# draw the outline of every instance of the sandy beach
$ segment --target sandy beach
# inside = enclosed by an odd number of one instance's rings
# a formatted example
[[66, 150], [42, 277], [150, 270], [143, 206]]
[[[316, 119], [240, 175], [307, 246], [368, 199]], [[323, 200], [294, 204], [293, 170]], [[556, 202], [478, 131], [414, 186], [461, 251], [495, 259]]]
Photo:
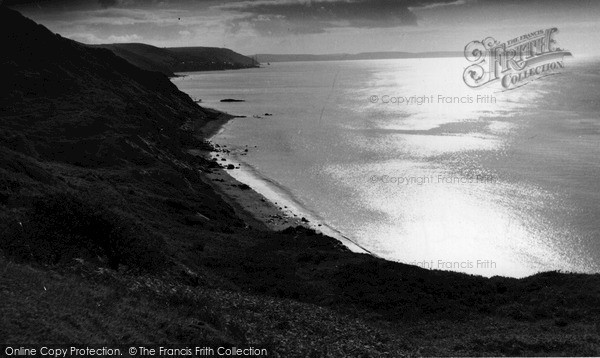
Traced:
[[[220, 167], [207, 174], [208, 183], [216, 192], [220, 194], [224, 201], [233, 207], [237, 214], [245, 220], [247, 224], [256, 228], [268, 229], [280, 231], [288, 227], [302, 226], [309, 227], [308, 221], [303, 221], [302, 217], [283, 206], [278, 206], [277, 202], [272, 202], [245, 184], [232, 177], [228, 172], [232, 170], [240, 170], [240, 163], [234, 161], [230, 155], [228, 149], [215, 146], [211, 140], [214, 136], [218, 134], [228, 122], [236, 117], [224, 113], [219, 119], [207, 122], [200, 130], [200, 135], [211, 144], [213, 148], [211, 152], [195, 150], [191, 150], [189, 154], [199, 155], [211, 160], [215, 158]], [[228, 165], [233, 165], [235, 169], [227, 169]]]

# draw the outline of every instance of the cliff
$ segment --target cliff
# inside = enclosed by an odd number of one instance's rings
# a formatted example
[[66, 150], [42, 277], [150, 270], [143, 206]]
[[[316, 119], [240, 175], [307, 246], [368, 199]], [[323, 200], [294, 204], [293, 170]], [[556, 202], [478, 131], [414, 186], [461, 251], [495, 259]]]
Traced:
[[124, 43], [120, 44], [114, 44], [98, 45], [95, 47], [105, 48], [112, 51], [117, 55], [125, 59], [131, 63], [143, 69], [160, 72], [172, 78], [175, 72], [210, 71], [217, 70], [240, 69], [245, 68], [257, 67], [259, 65], [250, 58], [225, 48], [201, 47], [159, 48], [150, 45], [135, 43]]

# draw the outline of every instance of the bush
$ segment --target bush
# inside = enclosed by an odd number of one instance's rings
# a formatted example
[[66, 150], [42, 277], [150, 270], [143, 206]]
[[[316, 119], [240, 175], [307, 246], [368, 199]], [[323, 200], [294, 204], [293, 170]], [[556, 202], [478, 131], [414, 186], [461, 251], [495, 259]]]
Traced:
[[18, 259], [49, 264], [58, 264], [71, 262], [75, 258], [95, 259], [99, 257], [105, 260], [111, 268], [116, 269], [122, 264], [138, 269], [149, 270], [157, 269], [167, 261], [161, 252], [165, 244], [161, 240], [123, 214], [109, 208], [95, 199], [83, 197], [75, 194], [62, 192], [45, 196], [35, 201], [22, 222], [10, 225], [6, 230], [0, 246], [8, 255]]

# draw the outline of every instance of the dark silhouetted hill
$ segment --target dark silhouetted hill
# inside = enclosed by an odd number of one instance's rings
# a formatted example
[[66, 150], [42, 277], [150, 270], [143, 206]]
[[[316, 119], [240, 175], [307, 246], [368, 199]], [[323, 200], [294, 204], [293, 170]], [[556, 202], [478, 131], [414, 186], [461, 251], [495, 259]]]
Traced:
[[98, 47], [109, 49], [119, 56], [139, 67], [148, 70], [157, 71], [172, 77], [175, 72], [183, 72], [204, 71], [236, 69], [256, 67], [257, 63], [250, 58], [225, 48], [199, 47], [160, 48], [149, 45], [137, 43], [124, 43], [118, 44], [95, 45]]
[[0, 44], [3, 49], [0, 65], [0, 74], [4, 84], [1, 88], [0, 104], [3, 109], [0, 130], [5, 131], [5, 138], [17, 134], [26, 138], [39, 158], [62, 161], [83, 166], [112, 165], [139, 153], [128, 149], [133, 138], [145, 137], [153, 141], [176, 142], [190, 136], [190, 128], [204, 123], [217, 114], [213, 111], [202, 109], [176, 87], [165, 75], [140, 69], [106, 49], [89, 47], [56, 35], [13, 11], [2, 8], [0, 20], [3, 32]]

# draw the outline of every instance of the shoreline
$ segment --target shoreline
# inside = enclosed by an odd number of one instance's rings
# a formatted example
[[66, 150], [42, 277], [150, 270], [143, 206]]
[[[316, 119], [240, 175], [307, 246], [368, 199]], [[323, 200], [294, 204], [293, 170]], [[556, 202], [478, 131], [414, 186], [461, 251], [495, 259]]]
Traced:
[[[211, 185], [230, 205], [234, 206], [241, 216], [253, 218], [255, 226], [263, 226], [271, 230], [279, 231], [291, 227], [302, 226], [336, 239], [353, 252], [365, 253], [378, 258], [381, 257], [370, 251], [330, 226], [292, 197], [288, 197], [277, 184], [269, 185], [268, 181], [258, 175], [254, 169], [240, 159], [238, 154], [229, 150], [224, 146], [214, 147], [214, 138], [223, 131], [230, 122], [239, 117], [223, 113], [226, 117], [208, 122], [206, 126], [202, 127], [203, 139], [209, 142], [216, 150], [208, 153], [207, 159], [214, 160], [216, 157], [221, 167], [211, 173], [207, 174]], [[219, 159], [224, 152], [227, 156], [225, 161]], [[235, 169], [225, 169], [228, 164], [234, 165]], [[234, 175], [233, 171], [237, 171], [242, 175]], [[257, 221], [263, 225], [257, 225]]]
[[[225, 161], [218, 160], [219, 167], [206, 175], [209, 184], [248, 224], [260, 229], [279, 231], [288, 227], [303, 226], [307, 227], [300, 217], [293, 217], [281, 209], [278, 205], [259, 193], [247, 183], [244, 183], [230, 175], [229, 170], [240, 170], [240, 164], [229, 159]], [[210, 121], [200, 128], [202, 139], [213, 145], [213, 151], [196, 151], [190, 154], [203, 155], [206, 159], [213, 160], [217, 153], [225, 153], [214, 146], [213, 138], [225, 129], [226, 124], [238, 117], [222, 112], [218, 119]], [[233, 164], [236, 169], [225, 169], [228, 164]], [[209, 110], [219, 112], [213, 109]]]
[[379, 258], [381, 257], [362, 246], [328, 224], [316, 213], [307, 208], [281, 185], [265, 177], [261, 176], [257, 170], [239, 158], [239, 154], [235, 153], [231, 153], [232, 159], [228, 159], [228, 163], [235, 163], [236, 169], [233, 171], [226, 170], [226, 174], [238, 182], [242, 182], [250, 187], [252, 191], [275, 206], [282, 215], [289, 218], [291, 222], [311, 229], [319, 233], [333, 238], [339, 241], [352, 251], [360, 253], [366, 253]]

